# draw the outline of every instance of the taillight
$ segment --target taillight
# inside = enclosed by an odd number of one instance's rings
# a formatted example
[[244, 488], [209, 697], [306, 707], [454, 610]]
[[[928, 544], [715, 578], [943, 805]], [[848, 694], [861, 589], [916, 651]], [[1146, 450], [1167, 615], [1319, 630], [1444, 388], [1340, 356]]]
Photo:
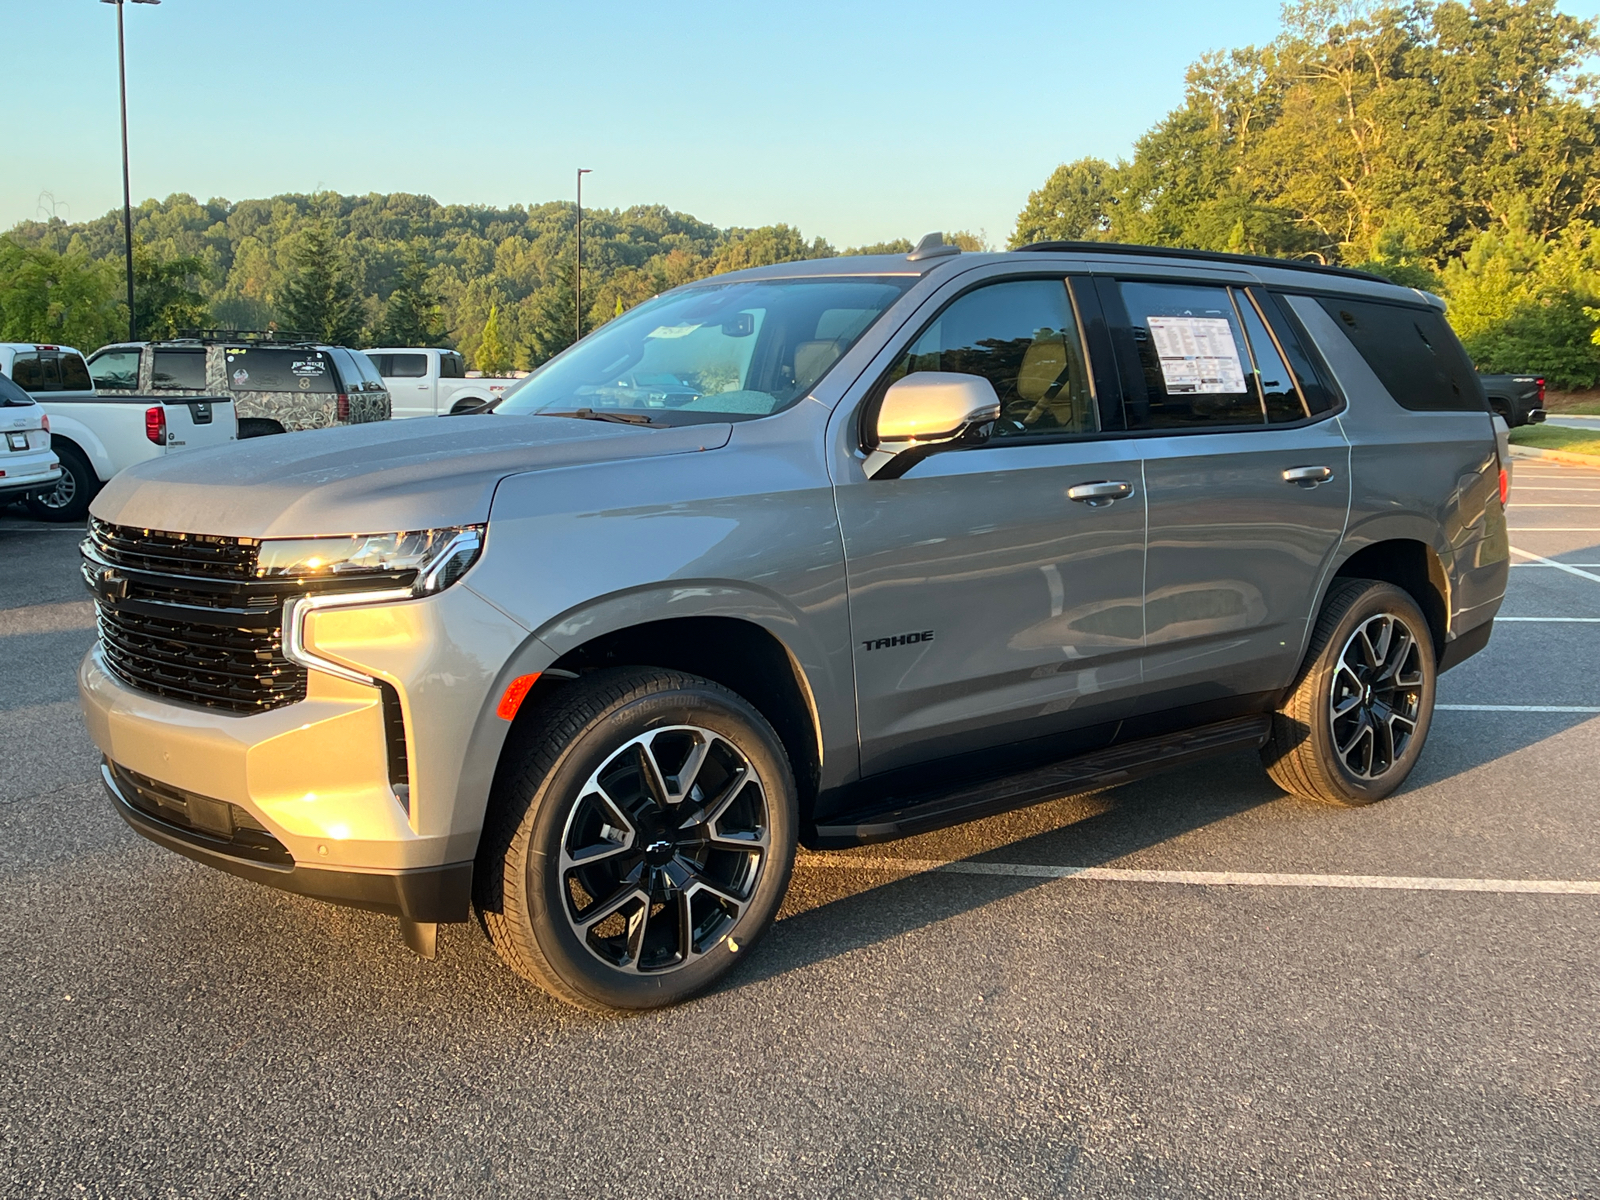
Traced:
[[348, 421], [350, 416], [350, 404], [348, 394], [342, 393], [338, 393], [336, 399], [336, 405], [337, 419], [342, 422]]
[[1536, 379], [1538, 402], [1539, 407], [1544, 407], [1546, 390], [1546, 380], [1541, 377]]
[[1499, 495], [1503, 508], [1506, 504], [1508, 499], [1509, 489], [1509, 475], [1508, 470], [1502, 467], [1499, 473]]
[[157, 445], [166, 445], [166, 420], [164, 408], [160, 406], [152, 406], [145, 411], [145, 430], [148, 440]]
[[41, 414], [41, 427], [44, 432], [48, 433], [50, 430], [49, 418], [47, 414]]

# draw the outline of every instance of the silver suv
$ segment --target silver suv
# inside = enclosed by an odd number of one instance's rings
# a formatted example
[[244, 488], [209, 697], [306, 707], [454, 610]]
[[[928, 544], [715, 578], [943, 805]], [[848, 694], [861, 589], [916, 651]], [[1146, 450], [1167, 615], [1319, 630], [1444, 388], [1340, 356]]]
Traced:
[[1341, 805], [1378, 801], [1406, 780], [1429, 733], [1437, 675], [1485, 646], [1507, 577], [1505, 453], [1476, 376], [1434, 297], [1351, 272], [1270, 260], [1098, 244], [1045, 244], [1006, 254], [961, 254], [932, 235], [910, 255], [828, 259], [736, 272], [671, 291], [609, 323], [518, 385], [489, 414], [330, 429], [139, 464], [97, 497], [83, 559], [102, 634], [80, 668], [82, 703], [115, 808], [140, 833], [194, 859], [282, 889], [398, 915], [408, 944], [431, 956], [438, 923], [468, 921], [474, 906], [507, 964], [561, 998], [596, 1009], [648, 1009], [704, 990], [754, 945], [780, 907], [796, 851], [890, 839], [1221, 753], [1253, 748], [1286, 791]]

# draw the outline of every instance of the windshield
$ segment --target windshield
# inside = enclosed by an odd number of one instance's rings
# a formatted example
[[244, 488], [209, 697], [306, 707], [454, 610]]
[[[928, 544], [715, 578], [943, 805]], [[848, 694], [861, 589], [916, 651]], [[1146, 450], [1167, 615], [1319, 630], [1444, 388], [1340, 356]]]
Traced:
[[495, 410], [499, 414], [571, 413], [581, 410], [635, 414], [662, 425], [751, 418], [781, 411], [805, 395], [887, 307], [916, 280], [911, 276], [847, 279], [755, 281], [701, 286], [653, 300], [618, 318], [505, 393]]

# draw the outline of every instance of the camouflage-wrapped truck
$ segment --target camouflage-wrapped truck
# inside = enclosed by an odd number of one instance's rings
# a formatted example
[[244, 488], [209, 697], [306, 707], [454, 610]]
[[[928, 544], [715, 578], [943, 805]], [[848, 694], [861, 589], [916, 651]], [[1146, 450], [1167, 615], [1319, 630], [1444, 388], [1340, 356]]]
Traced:
[[232, 395], [238, 417], [240, 438], [390, 419], [391, 409], [389, 393], [371, 360], [358, 351], [295, 338], [280, 332], [202, 331], [195, 336], [155, 342], [126, 342], [103, 347], [88, 358], [89, 369], [98, 391], [171, 392], [180, 395]]

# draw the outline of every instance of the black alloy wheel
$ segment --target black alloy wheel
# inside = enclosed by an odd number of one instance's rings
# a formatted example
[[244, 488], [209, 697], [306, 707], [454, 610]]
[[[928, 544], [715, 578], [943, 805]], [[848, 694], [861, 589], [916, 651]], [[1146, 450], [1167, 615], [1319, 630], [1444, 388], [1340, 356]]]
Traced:
[[771, 924], [787, 888], [797, 842], [798, 795], [784, 746], [764, 716], [744, 698], [714, 682], [685, 673], [644, 666], [600, 669], [525, 700], [497, 773], [474, 875], [475, 897], [486, 931], [507, 965], [560, 999], [599, 1011], [641, 1010], [677, 1003], [711, 986], [746, 955]]
[[1330, 689], [1329, 712], [1334, 748], [1345, 769], [1360, 780], [1377, 780], [1403, 759], [1419, 723], [1424, 681], [1422, 653], [1416, 633], [1399, 616], [1385, 613], [1366, 619], [1348, 638], [1338, 658]]
[[707, 728], [673, 725], [635, 737], [617, 750], [586, 782], [563, 830], [558, 868], [568, 927], [600, 961], [623, 972], [677, 971], [717, 947], [751, 901], [767, 863], [770, 828], [766, 790], [755, 767], [728, 739]]
[[1260, 757], [1273, 780], [1290, 794], [1341, 805], [1365, 805], [1387, 797], [1405, 782], [1423, 749], [1432, 716], [1437, 679], [1433, 633], [1414, 596], [1392, 583], [1360, 579], [1336, 579], [1322, 604], [1299, 675], [1274, 717]]

